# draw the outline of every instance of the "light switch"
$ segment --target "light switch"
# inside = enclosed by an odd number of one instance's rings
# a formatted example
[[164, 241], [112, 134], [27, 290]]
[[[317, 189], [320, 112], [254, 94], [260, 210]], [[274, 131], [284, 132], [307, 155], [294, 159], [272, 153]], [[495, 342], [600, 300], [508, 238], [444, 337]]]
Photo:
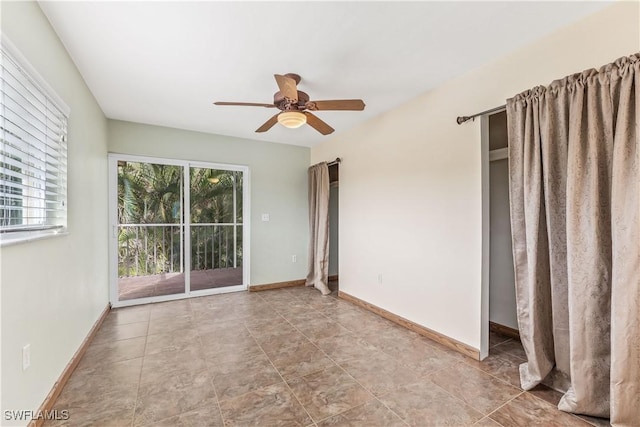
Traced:
[[262, 216], [262, 221], [264, 222], [268, 222], [270, 219], [270, 215], [267, 213], [263, 213]]

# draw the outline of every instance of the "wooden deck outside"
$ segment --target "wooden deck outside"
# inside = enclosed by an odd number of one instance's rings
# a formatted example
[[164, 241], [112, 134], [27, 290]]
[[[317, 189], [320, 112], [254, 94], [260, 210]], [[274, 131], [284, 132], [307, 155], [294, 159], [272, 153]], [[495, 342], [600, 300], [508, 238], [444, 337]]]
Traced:
[[[129, 277], [122, 277], [118, 279], [119, 299], [121, 301], [156, 296], [185, 293], [185, 278], [184, 273], [166, 273], [164, 274]], [[201, 270], [195, 270], [191, 272], [191, 290], [199, 290], [231, 286], [242, 284], [242, 267], [237, 268], [228, 268]]]

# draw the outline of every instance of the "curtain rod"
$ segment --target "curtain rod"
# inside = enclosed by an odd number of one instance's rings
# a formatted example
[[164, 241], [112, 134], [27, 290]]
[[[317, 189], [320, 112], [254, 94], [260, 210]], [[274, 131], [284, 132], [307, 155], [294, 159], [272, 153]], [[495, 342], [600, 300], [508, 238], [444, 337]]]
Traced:
[[337, 164], [338, 164], [342, 161], [341, 160], [338, 156], [334, 161], [328, 162], [327, 161], [327, 166], [331, 166]]
[[474, 120], [475, 118], [476, 117], [487, 114], [496, 112], [503, 111], [506, 109], [506, 105], [502, 105], [502, 106], [497, 107], [478, 113], [474, 114], [470, 116], [461, 116], [457, 117], [456, 121], [459, 125], [466, 122], [470, 120]]

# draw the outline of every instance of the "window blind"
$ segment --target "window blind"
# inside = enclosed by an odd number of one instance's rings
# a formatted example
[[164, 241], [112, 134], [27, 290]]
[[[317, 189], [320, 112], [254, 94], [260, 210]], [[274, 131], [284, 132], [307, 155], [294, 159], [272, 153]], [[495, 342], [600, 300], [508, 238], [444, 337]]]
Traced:
[[0, 232], [36, 230], [67, 227], [67, 108], [56, 101], [57, 95], [53, 94], [46, 84], [41, 84], [42, 78], [30, 66], [10, 52], [3, 40], [2, 48], [0, 118]]

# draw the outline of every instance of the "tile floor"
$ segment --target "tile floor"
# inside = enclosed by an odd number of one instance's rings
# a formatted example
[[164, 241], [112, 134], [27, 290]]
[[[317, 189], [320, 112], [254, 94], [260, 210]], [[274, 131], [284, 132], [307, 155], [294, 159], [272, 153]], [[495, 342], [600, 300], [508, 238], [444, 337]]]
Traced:
[[524, 354], [518, 342], [491, 334], [492, 355], [482, 363], [472, 360], [333, 296], [323, 297], [313, 289], [300, 287], [256, 293], [234, 293], [112, 310], [53, 408], [69, 410], [70, 420], [45, 425], [86, 426], [365, 426], [425, 426], [438, 425], [461, 426], [575, 426], [608, 425], [604, 420], [579, 418], [556, 410], [559, 393], [542, 387], [531, 392], [522, 392], [516, 372]]

